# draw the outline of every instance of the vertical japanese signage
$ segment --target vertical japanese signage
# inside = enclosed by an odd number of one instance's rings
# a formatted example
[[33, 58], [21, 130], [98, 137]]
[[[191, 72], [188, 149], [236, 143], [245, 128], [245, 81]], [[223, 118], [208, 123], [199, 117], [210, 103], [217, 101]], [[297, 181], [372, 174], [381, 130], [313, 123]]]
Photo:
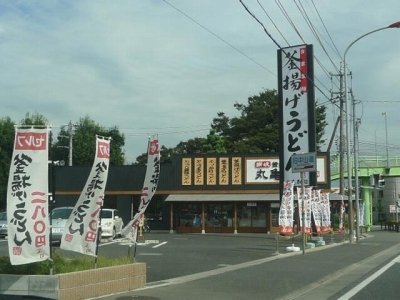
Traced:
[[7, 193], [8, 239], [9, 255], [11, 263], [14, 265], [26, 264], [34, 262], [46, 260], [50, 257], [49, 236], [50, 230], [48, 214], [48, 129], [28, 129], [16, 128], [13, 153], [11, 161]]
[[191, 185], [192, 183], [192, 165], [191, 167], [192, 162], [191, 158], [183, 158], [182, 161], [182, 185]]
[[242, 158], [240, 157], [233, 157], [232, 160], [232, 185], [241, 185], [242, 183]]
[[228, 185], [229, 183], [229, 159], [226, 157], [222, 157], [220, 158], [219, 159], [219, 185]]
[[217, 162], [216, 158], [207, 158], [207, 185], [216, 185], [217, 171]]
[[204, 183], [204, 158], [195, 158], [194, 161], [194, 184], [197, 185], [203, 185]]
[[96, 137], [96, 152], [94, 162], [86, 184], [65, 226], [61, 242], [60, 248], [77, 252], [88, 255], [96, 256], [96, 249], [98, 238], [98, 232], [99, 216], [104, 197], [105, 188], [108, 176], [110, 151], [110, 140]]
[[[296, 185], [300, 185], [300, 174], [296, 173], [292, 173], [291, 156], [295, 154], [311, 152], [315, 152], [315, 127], [313, 73], [313, 56], [312, 45], [299, 45], [278, 50], [278, 85], [281, 128], [280, 132], [281, 146], [280, 156], [281, 166], [280, 165], [281, 182], [293, 180]], [[305, 184], [316, 185], [315, 173], [305, 174]]]
[[137, 228], [138, 228], [140, 220], [144, 218], [144, 214], [152, 198], [156, 191], [158, 185], [160, 172], [160, 147], [157, 135], [155, 135], [150, 138], [147, 154], [147, 165], [141, 197], [139, 207], [137, 212], [127, 226], [124, 227], [121, 234], [129, 238], [133, 241], [136, 241]]

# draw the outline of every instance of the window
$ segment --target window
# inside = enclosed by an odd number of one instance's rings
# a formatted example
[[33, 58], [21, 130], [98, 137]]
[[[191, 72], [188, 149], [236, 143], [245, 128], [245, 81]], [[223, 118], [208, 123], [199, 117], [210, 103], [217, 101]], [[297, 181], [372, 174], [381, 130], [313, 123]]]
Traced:
[[266, 204], [259, 203], [255, 203], [246, 203], [238, 204], [238, 227], [267, 227], [267, 208]]
[[233, 227], [233, 204], [218, 204], [211, 203], [206, 205], [205, 213], [206, 215], [205, 219], [206, 223], [206, 226], [213, 227]]
[[183, 203], [179, 206], [178, 211], [178, 226], [191, 227], [200, 227], [202, 226], [201, 219], [201, 204], [193, 203]]

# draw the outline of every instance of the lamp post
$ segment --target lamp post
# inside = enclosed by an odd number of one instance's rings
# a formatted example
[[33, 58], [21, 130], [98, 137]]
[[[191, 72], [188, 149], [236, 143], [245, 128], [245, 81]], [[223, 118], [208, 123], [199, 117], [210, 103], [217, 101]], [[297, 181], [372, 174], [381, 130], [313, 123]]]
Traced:
[[[352, 193], [351, 189], [352, 187], [351, 181], [352, 177], [350, 157], [349, 115], [348, 104], [347, 80], [346, 61], [346, 56], [351, 47], [357, 42], [361, 39], [373, 33], [387, 29], [394, 28], [400, 28], [400, 20], [388, 26], [377, 29], [366, 33], [360, 36], [348, 45], [344, 53], [343, 58], [343, 64], [344, 72], [343, 76], [344, 84], [344, 100], [346, 108], [346, 139], [347, 143], [346, 148], [347, 154], [346, 156], [347, 160], [348, 190], [349, 212], [349, 240], [351, 244], [353, 240], [353, 230]], [[354, 172], [356, 185], [357, 189], [355, 192], [355, 198], [357, 214], [356, 215], [356, 230], [357, 242], [359, 238], [359, 202], [358, 179], [358, 172], [357, 168], [354, 168]], [[356, 123], [354, 111], [355, 109], [355, 101], [353, 98], [353, 112], [352, 110], [353, 118], [353, 132], [356, 132]], [[358, 165], [358, 155], [357, 151], [354, 151], [354, 157], [355, 165]], [[356, 137], [354, 135], [354, 146], [356, 141]]]

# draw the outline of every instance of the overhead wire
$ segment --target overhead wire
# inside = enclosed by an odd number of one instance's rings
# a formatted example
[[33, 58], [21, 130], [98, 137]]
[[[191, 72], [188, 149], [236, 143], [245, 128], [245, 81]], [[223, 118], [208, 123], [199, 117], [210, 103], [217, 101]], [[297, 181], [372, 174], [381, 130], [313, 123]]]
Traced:
[[[317, 30], [313, 24], [307, 13], [301, 3], [300, 2], [301, 8], [299, 6], [296, 2], [296, 0], [293, 0], [294, 4], [296, 5], [307, 25], [321, 47], [325, 54], [328, 58], [337, 73], [339, 73], [340, 72], [337, 66], [336, 66], [322, 42]], [[330, 77], [330, 73], [327, 68], [323, 65], [319, 58], [318, 59], [316, 56], [314, 57], [318, 64], [324, 72], [331, 80], [332, 84], [333, 82], [331, 77]], [[305, 42], [301, 35], [299, 36], [302, 40], [304, 44]], [[336, 88], [339, 88], [337, 84], [335, 84]], [[290, 17], [290, 16], [286, 13], [287, 17], [291, 18]], [[279, 2], [281, 6], [282, 7], [283, 7], [282, 3]], [[294, 24], [293, 20], [290, 22]], [[296, 32], [298, 32], [298, 30], [296, 27]]]
[[335, 63], [334, 63], [332, 59], [321, 40], [321, 39], [316, 29], [308, 15], [303, 5], [295, 0], [293, 0], [293, 1], [298, 9], [303, 18], [304, 18], [305, 22], [316, 39], [321, 48], [325, 54], [328, 58], [332, 65], [335, 69], [336, 72], [339, 72], [339, 70]]
[[290, 46], [290, 44], [280, 30], [277, 26], [276, 24], [269, 15], [265, 8], [264, 7], [260, 2], [259, 0], [257, 0], [257, 1], [259, 5], [271, 22], [274, 26], [275, 28], [281, 36], [284, 41], [286, 42], [287, 46]]
[[209, 33], [219, 40], [224, 43], [237, 52], [268, 72], [276, 77], [276, 73], [272, 71], [265, 66], [260, 63], [235, 46], [231, 43], [224, 39], [220, 36], [205, 26], [203, 25], [192, 17], [168, 1], [166, 0], [161, 0], [165, 3], [174, 9], [201, 28]]
[[287, 20], [292, 27], [303, 42], [304, 43], [306, 42], [302, 36], [294, 23], [285, 9], [281, 3], [280, 0], [275, 0], [275, 2], [280, 10]]
[[[304, 38], [301, 34], [297, 27], [291, 18], [283, 5], [280, 1], [281, 0], [275, 0], [275, 2], [278, 7], [286, 19], [297, 34], [301, 40], [304, 44], [307, 44]], [[320, 66], [322, 70], [329, 79], [331, 79], [330, 74], [330, 73], [327, 69], [322, 63], [319, 59], [319, 58], [314, 55], [314, 58], [319, 66]], [[323, 84], [317, 77], [316, 79], [320, 84], [324, 86], [325, 89], [329, 91], [329, 89], [325, 86]]]
[[[209, 132], [210, 128], [206, 129], [188, 130], [164, 131], [157, 131], [157, 134], [159, 135], [163, 135], [180, 134], [186, 133], [205, 132]], [[152, 134], [154, 132], [154, 128], [153, 130], [147, 132], [135, 133], [136, 132], [130, 133], [123, 133], [127, 136], [131, 136], [129, 137], [136, 136], [144, 136]]]
[[[256, 17], [254, 13], [252, 13], [248, 7], [244, 4], [242, 0], [238, 0], [245, 9], [260, 25], [263, 29], [263, 30], [267, 35], [282, 52], [286, 55], [288, 55], [285, 51], [280, 45], [268, 31], [262, 22]], [[317, 85], [316, 85], [315, 81], [306, 74], [303, 74], [313, 85], [321, 94], [329, 100], [331, 99], [321, 90], [321, 88]], [[302, 71], [297, 67], [299, 69], [300, 73]]]
[[[321, 39], [322, 38], [323, 38], [318, 32], [317, 28], [313, 25], [313, 23], [309, 17], [304, 7], [301, 3], [297, 4], [296, 0], [293, 0], [293, 1], [297, 7], [310, 30], [316, 39], [321, 48], [331, 63], [337, 73], [340, 73], [339, 69], [333, 61], [331, 57], [325, 47]], [[319, 65], [331, 80], [332, 84], [334, 84], [335, 85], [338, 90], [339, 86], [335, 83], [332, 80], [330, 73], [322, 63], [316, 56], [315, 58], [316, 60]]]
[[[290, 44], [279, 29], [275, 22], [272, 19], [265, 8], [264, 7], [260, 2], [259, 0], [257, 0], [257, 1], [259, 5], [276, 29], [288, 46], [290, 46]], [[314, 57], [318, 64], [328, 77], [330, 77], [330, 73], [329, 72], [322, 64], [318, 58], [314, 55]], [[317, 78], [316, 79], [326, 90], [330, 90], [323, 84], [324, 83]], [[289, 18], [289, 19], [291, 18], [287, 15]], [[303, 43], [305, 43], [304, 41], [303, 39]]]
[[342, 56], [331, 36], [319, 12], [319, 11], [316, 6], [314, 2], [314, 0], [311, 0], [311, 2], [316, 12], [318, 17], [322, 24], [335, 50], [335, 52], [342, 61]]

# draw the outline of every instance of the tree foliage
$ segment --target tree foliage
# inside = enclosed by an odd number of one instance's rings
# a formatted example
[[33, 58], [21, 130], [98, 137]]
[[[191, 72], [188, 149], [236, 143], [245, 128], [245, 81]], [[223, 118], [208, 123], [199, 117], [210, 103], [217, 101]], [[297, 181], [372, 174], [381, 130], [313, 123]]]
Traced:
[[[256, 95], [248, 98], [247, 104], [235, 103], [234, 108], [239, 112], [239, 116], [230, 118], [223, 112], [218, 112], [216, 117], [212, 121], [210, 131], [206, 138], [200, 137], [193, 138], [186, 141], [182, 141], [173, 148], [169, 148], [170, 155], [177, 154], [218, 153], [239, 153], [243, 154], [258, 153], [279, 152], [280, 148], [279, 133], [280, 120], [279, 119], [279, 102], [278, 95], [276, 90], [266, 90]], [[316, 137], [317, 149], [320, 150], [320, 146], [325, 142], [323, 139], [324, 132], [327, 125], [326, 118], [326, 106], [317, 106], [315, 111], [316, 115]]]
[[88, 116], [80, 119], [78, 123], [74, 125], [72, 130], [70, 130], [66, 127], [62, 127], [58, 135], [57, 141], [53, 146], [54, 160], [68, 160], [70, 134], [72, 134], [72, 157], [73, 165], [92, 165], [96, 149], [96, 135], [107, 137], [111, 137], [110, 162], [111, 165], [122, 165], [125, 159], [125, 155], [123, 151], [123, 147], [125, 143], [125, 139], [124, 135], [120, 133], [118, 128], [116, 127], [109, 129], [102, 127]]
[[13, 148], [15, 131], [15, 123], [8, 117], [0, 119], [0, 137], [1, 135], [0, 142], [0, 208], [5, 205], [8, 177]]
[[272, 90], [268, 90], [250, 98], [249, 96], [247, 105], [238, 103], [234, 103], [234, 107], [241, 113], [238, 117], [228, 118], [224, 113], [220, 112], [213, 120], [211, 127], [215, 130], [217, 134], [221, 136], [225, 142], [225, 147], [228, 152], [247, 153], [254, 153], [277, 152], [279, 149], [279, 134], [278, 111], [278, 97], [276, 91]]
[[23, 126], [23, 125], [36, 126], [47, 126], [49, 125], [49, 121], [42, 115], [36, 112], [32, 114], [28, 113], [26, 113], [25, 117], [20, 121], [20, 125]]
[[[74, 165], [88, 165], [92, 164], [95, 151], [95, 138], [96, 134], [106, 137], [111, 137], [111, 152], [110, 163], [116, 165], [122, 165], [124, 162], [124, 153], [123, 148], [125, 143], [125, 139], [124, 135], [120, 133], [117, 127], [105, 129], [87, 116], [80, 120], [74, 128], [73, 143], [73, 159]], [[15, 134], [15, 122], [8, 117], [0, 119], [0, 209], [5, 207], [8, 178], [13, 149]], [[68, 161], [69, 145], [69, 131], [67, 127], [62, 127], [57, 136], [54, 131], [50, 131], [50, 160], [61, 160]], [[18, 126], [49, 126], [49, 120], [38, 112], [32, 114], [27, 113], [23, 119], [19, 121]]]

